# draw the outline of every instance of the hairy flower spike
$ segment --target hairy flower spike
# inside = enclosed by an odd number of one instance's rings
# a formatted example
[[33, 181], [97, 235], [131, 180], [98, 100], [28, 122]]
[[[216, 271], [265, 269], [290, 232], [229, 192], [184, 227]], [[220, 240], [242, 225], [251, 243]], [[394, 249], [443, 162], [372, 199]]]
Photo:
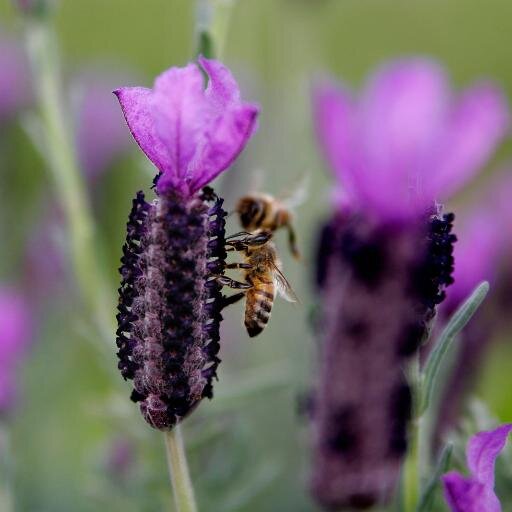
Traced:
[[153, 182], [157, 198], [151, 203], [146, 202], [143, 193], [139, 192], [134, 200], [127, 226], [127, 237], [123, 250], [117, 336], [119, 367], [123, 378], [133, 380], [132, 400], [138, 403], [145, 420], [156, 429], [168, 430], [194, 409], [203, 398], [213, 398], [213, 384], [219, 362], [220, 338], [219, 331], [223, 298], [217, 276], [223, 274], [226, 255], [225, 246], [225, 212], [222, 207], [223, 202], [207, 184], [230, 164], [245, 145], [253, 131], [257, 110], [252, 106], [242, 103], [236, 83], [227, 69], [218, 62], [199, 59], [211, 79], [206, 91], [202, 88], [203, 76], [193, 63], [185, 68], [172, 68], [157, 78], [154, 89], [124, 88], [116, 91], [132, 134], [159, 171]]
[[407, 449], [407, 432], [412, 406], [411, 390], [404, 376], [404, 364], [425, 339], [438, 302], [442, 299], [445, 286], [451, 282], [453, 244], [456, 238], [451, 234], [452, 215], [434, 215], [425, 222], [427, 228], [420, 226], [376, 225], [363, 217], [338, 214], [323, 228], [318, 258], [326, 273], [318, 283], [323, 306], [319, 333], [322, 349], [314, 410], [314, 470], [312, 488], [317, 499], [328, 508], [344, 507], [363, 508], [384, 501], [390, 497], [399, 473], [401, 460]]

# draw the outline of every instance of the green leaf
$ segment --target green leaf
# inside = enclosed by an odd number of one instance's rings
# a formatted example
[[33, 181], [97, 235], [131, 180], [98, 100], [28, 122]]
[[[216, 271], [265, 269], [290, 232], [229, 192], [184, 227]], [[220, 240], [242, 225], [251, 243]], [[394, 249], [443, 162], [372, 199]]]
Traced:
[[199, 38], [198, 45], [198, 49], [197, 54], [209, 59], [214, 58], [214, 46], [212, 38], [208, 31], [203, 30], [199, 33], [198, 40]]
[[453, 446], [449, 444], [445, 446], [441, 454], [437, 465], [431, 478], [427, 484], [421, 496], [415, 512], [430, 512], [434, 503], [435, 492], [439, 483], [442, 474], [447, 472], [450, 462], [453, 450]]
[[477, 310], [485, 298], [489, 290], [489, 283], [484, 281], [478, 285], [469, 297], [452, 316], [431, 353], [423, 373], [422, 399], [419, 413], [422, 414], [429, 406], [437, 376], [443, 360], [455, 337], [466, 325]]

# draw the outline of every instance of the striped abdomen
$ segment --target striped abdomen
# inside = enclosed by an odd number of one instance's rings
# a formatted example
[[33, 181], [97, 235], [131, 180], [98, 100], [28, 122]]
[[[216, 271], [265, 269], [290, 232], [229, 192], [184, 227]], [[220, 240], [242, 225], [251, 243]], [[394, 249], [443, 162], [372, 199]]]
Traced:
[[257, 279], [253, 279], [253, 287], [247, 291], [246, 297], [245, 326], [250, 337], [254, 337], [261, 333], [270, 319], [271, 312], [274, 299], [274, 285], [273, 280], [265, 281]]

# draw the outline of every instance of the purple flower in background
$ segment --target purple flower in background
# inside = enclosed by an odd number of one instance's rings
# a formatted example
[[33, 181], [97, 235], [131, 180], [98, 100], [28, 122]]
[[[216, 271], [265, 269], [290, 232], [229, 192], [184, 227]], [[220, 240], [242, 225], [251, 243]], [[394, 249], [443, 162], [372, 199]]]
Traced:
[[501, 92], [489, 83], [475, 85], [456, 97], [452, 93], [442, 68], [433, 61], [417, 59], [395, 61], [381, 68], [369, 81], [363, 94], [357, 99], [346, 89], [332, 84], [324, 84], [315, 89], [314, 102], [315, 124], [321, 146], [339, 184], [343, 189], [345, 201], [354, 209], [372, 213], [379, 218], [400, 219], [425, 212], [432, 208], [434, 200], [445, 200], [467, 182], [486, 162], [507, 129], [509, 117], [507, 107]]
[[32, 96], [30, 86], [30, 81], [28, 63], [21, 42], [0, 29], [0, 124], [9, 119], [30, 102]]
[[442, 479], [446, 501], [453, 512], [501, 512], [501, 505], [494, 491], [494, 474], [496, 458], [504, 448], [507, 438], [512, 429], [512, 424], [505, 424], [491, 431], [480, 432], [471, 437], [468, 443], [466, 454], [467, 465], [471, 473], [471, 477], [465, 477], [459, 473], [454, 471], [445, 474]]
[[98, 71], [82, 72], [77, 81], [80, 85], [80, 94], [78, 100], [76, 116], [76, 132], [78, 156], [81, 166], [87, 177], [93, 180], [109, 167], [118, 157], [130, 147], [131, 140], [127, 132], [122, 114], [119, 110], [117, 103], [111, 93], [114, 83], [120, 83], [119, 75]]
[[437, 201], [447, 199], [481, 168], [507, 130], [508, 111], [499, 91], [489, 84], [474, 86], [456, 98], [451, 94], [442, 67], [428, 60], [413, 59], [389, 63], [376, 72], [359, 98], [332, 84], [324, 84], [316, 89], [313, 98], [315, 122], [320, 144], [334, 173], [336, 181], [336, 210], [322, 230], [318, 252], [317, 281], [321, 307], [317, 328], [321, 352], [313, 408], [313, 470], [311, 487], [315, 498], [326, 508], [364, 508], [387, 501], [393, 494], [407, 446], [407, 429], [412, 404], [409, 386], [404, 376], [404, 365], [428, 337], [431, 323], [445, 295], [445, 288], [453, 282], [455, 236], [451, 233], [455, 215], [444, 213]]
[[16, 382], [18, 366], [23, 357], [30, 341], [31, 331], [31, 317], [27, 303], [18, 291], [9, 287], [1, 286], [0, 291], [0, 309], [2, 313], [0, 317], [0, 414], [5, 414], [14, 407], [16, 400]]
[[123, 250], [117, 336], [119, 367], [124, 378], [133, 380], [132, 400], [139, 403], [144, 419], [155, 428], [167, 431], [196, 407], [203, 397], [212, 398], [212, 383], [219, 361], [219, 330], [223, 303], [220, 284], [216, 278], [224, 272], [224, 230], [226, 214], [222, 208], [222, 202], [207, 185], [232, 163], [247, 143], [255, 128], [257, 108], [241, 101], [238, 86], [228, 69], [219, 62], [200, 58], [199, 62], [209, 78], [208, 86], [204, 89], [204, 77], [196, 64], [170, 69], [157, 77], [154, 88], [126, 87], [115, 91], [135, 140], [160, 172], [155, 180], [157, 199], [147, 204], [141, 191], [137, 194], [129, 217], [127, 237]]

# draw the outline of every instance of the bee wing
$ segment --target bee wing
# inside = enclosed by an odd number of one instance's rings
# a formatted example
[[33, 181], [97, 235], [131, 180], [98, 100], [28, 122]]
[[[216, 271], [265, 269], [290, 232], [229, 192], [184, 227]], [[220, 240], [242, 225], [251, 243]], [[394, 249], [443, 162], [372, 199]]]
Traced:
[[275, 263], [271, 262], [273, 273], [274, 282], [278, 292], [283, 298], [289, 302], [300, 302], [297, 296], [293, 290], [290, 284], [285, 277], [282, 272]]
[[305, 173], [299, 181], [297, 186], [279, 199], [281, 202], [287, 209], [292, 210], [303, 204], [307, 200], [310, 184], [310, 176]]

